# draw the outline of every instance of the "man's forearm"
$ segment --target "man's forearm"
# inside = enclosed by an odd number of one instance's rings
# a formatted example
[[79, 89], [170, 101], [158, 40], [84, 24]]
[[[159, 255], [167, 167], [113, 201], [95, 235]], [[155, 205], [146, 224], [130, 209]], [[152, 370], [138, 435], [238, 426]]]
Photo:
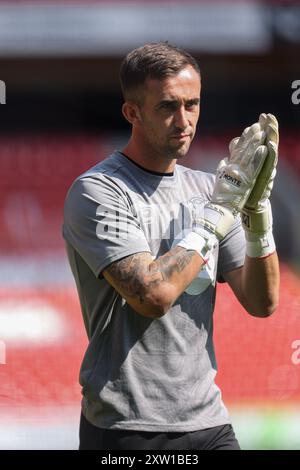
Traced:
[[163, 305], [163, 312], [165, 313], [183, 292], [186, 288], [193, 280], [195, 278], [205, 262], [197, 252], [193, 250], [187, 250], [181, 247], [174, 247], [168, 252], [158, 258], [149, 265], [148, 272], [149, 279], [154, 278], [156, 279], [152, 289], [147, 293], [155, 299], [157, 295], [161, 300], [161, 305]]
[[174, 290], [175, 300], [185, 289], [197, 275], [204, 263], [204, 261], [195, 250], [189, 250], [179, 247], [175, 247], [155, 260], [149, 267], [149, 272], [152, 274], [159, 272], [163, 281], [173, 286]]
[[242, 270], [241, 283], [241, 290], [243, 294], [243, 302], [244, 306], [249, 313], [255, 316], [264, 317], [271, 315], [277, 307], [279, 298], [279, 285], [280, 279], [278, 258], [276, 252], [269, 256], [264, 258], [251, 258], [247, 256], [246, 257], [244, 266]]
[[155, 260], [152, 260], [150, 253], [146, 252], [137, 253], [124, 258], [111, 264], [104, 270], [103, 274], [106, 279], [127, 301], [136, 311], [142, 315], [150, 317], [158, 317], [164, 315], [176, 300], [197, 275], [205, 261], [195, 250], [187, 250], [181, 247], [175, 247]]

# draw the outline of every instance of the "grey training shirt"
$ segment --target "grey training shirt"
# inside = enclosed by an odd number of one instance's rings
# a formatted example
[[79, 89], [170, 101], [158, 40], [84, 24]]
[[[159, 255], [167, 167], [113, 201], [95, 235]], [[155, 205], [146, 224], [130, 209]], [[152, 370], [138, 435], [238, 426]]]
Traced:
[[238, 219], [198, 276], [162, 318], [153, 319], [137, 314], [104, 278], [101, 273], [109, 264], [131, 254], [146, 251], [156, 258], [167, 252], [177, 240], [182, 238], [185, 229], [189, 228], [206, 201], [211, 197], [214, 181], [213, 175], [176, 165], [172, 175], [159, 175], [144, 170], [119, 152], [115, 153], [79, 177], [70, 188], [65, 203], [63, 232], [70, 264], [76, 282], [89, 343], [82, 365], [80, 374], [83, 396], [83, 414], [94, 425], [103, 428], [168, 432], [185, 432], [203, 429], [230, 423], [228, 413], [222, 401], [220, 391], [214, 382], [217, 367], [212, 340], [216, 282], [223, 274], [244, 264], [245, 250], [244, 234]]

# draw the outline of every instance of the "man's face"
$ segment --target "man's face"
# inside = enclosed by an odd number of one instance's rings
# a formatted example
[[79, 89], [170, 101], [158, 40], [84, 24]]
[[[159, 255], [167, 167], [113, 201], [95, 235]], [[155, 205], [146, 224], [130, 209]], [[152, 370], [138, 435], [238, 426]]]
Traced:
[[156, 154], [168, 159], [177, 159], [185, 156], [194, 137], [200, 110], [200, 98], [201, 84], [199, 75], [192, 66], [187, 66], [176, 75], [164, 78], [163, 80], [151, 79], [147, 79], [143, 91], [143, 95], [142, 104], [138, 106], [140, 113], [140, 120], [137, 127], [140, 136], [146, 145], [150, 146]]

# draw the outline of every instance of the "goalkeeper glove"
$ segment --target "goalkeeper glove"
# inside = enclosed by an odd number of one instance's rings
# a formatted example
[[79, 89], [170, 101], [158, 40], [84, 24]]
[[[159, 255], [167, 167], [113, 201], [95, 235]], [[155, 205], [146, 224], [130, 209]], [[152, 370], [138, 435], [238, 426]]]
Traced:
[[276, 249], [272, 231], [272, 214], [271, 205], [269, 200], [276, 172], [276, 167], [278, 159], [278, 148], [279, 138], [278, 123], [275, 117], [270, 114], [261, 114], [259, 121], [266, 134], [266, 144], [268, 153], [262, 168], [258, 176], [254, 187], [242, 211], [242, 223], [245, 231], [246, 243], [246, 254], [250, 257], [264, 257], [273, 253]]
[[207, 261], [212, 251], [228, 232], [240, 210], [242, 209], [254, 186], [257, 177], [263, 165], [267, 153], [267, 149], [263, 144], [265, 137], [265, 131], [262, 129], [260, 121], [245, 129], [241, 137], [232, 140], [229, 146], [230, 157], [222, 160], [218, 166], [216, 179], [211, 201], [205, 204], [202, 213], [198, 215], [194, 221], [192, 229], [177, 245], [188, 249], [197, 251], [204, 260]]

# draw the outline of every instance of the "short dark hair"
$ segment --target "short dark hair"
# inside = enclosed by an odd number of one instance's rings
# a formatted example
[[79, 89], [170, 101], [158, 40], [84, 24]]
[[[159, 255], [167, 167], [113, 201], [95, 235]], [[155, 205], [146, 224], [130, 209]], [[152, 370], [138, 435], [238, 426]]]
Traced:
[[177, 74], [188, 65], [192, 66], [200, 77], [200, 69], [198, 64], [194, 58], [187, 52], [167, 42], [159, 42], [155, 43], [148, 43], [128, 53], [122, 62], [120, 69], [120, 80], [123, 96], [125, 100], [132, 99], [137, 89], [143, 85], [147, 78], [160, 79]]

